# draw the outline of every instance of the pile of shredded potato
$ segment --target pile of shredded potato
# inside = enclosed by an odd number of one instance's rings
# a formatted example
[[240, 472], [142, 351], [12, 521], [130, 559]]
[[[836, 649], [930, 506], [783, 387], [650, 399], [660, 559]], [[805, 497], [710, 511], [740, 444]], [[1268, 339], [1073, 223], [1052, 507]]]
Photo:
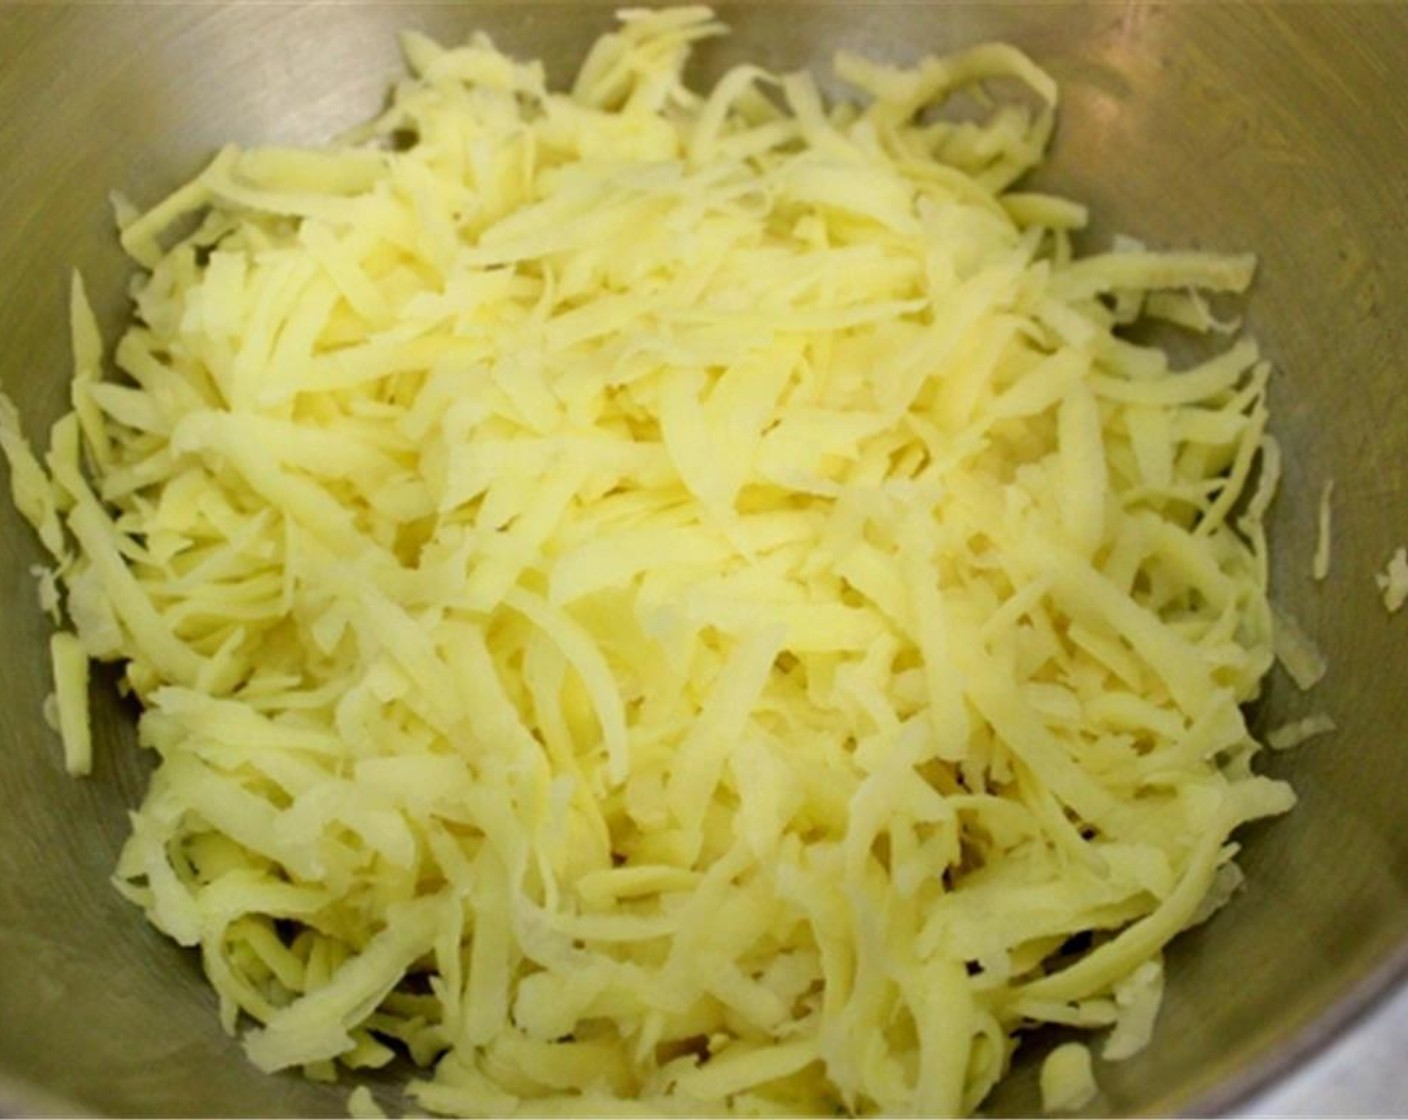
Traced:
[[[1040, 160], [1053, 127], [1055, 84], [1016, 49], [989, 44], [902, 70], [841, 53], [834, 71], [856, 97], [828, 104], [811, 77], [740, 65], [700, 95], [680, 79], [693, 43], [724, 30], [704, 8], [623, 13], [564, 94], [480, 36], [453, 50], [407, 34], [410, 69], [381, 118], [326, 150], [230, 149], [149, 213], [120, 206], [123, 246], [144, 267], [111, 377], [81, 285], [75, 283], [73, 401], [40, 465], [6, 401], [0, 428], [17, 502], [55, 558], [41, 591], [73, 628], [54, 639], [55, 716], [75, 772], [88, 770], [87, 659], [118, 662], [142, 708], [139, 739], [161, 759], [116, 872], [119, 886], [172, 939], [195, 948], [253, 1062], [323, 1078], [408, 1056], [427, 1071], [408, 1090], [421, 1108], [451, 1114], [969, 1112], [1006, 1072], [1020, 1030], [1040, 1023], [1107, 1028], [1103, 1057], [1124, 1059], [1148, 1042], [1162, 987], [1161, 950], [1236, 888], [1234, 828], [1292, 805], [1287, 786], [1252, 774], [1255, 744], [1241, 714], [1274, 656], [1261, 519], [1271, 486], [1248, 487], [1265, 433], [1268, 368], [1245, 338], [1183, 371], [1124, 328], [1148, 315], [1212, 336], [1232, 333], [1199, 293], [1246, 289], [1253, 261], [1196, 252], [1071, 253], [1083, 206], [1010, 187]], [[1053, 1106], [1077, 1107], [1090, 1095], [1090, 1055], [1063, 1046], [1041, 1079]]]

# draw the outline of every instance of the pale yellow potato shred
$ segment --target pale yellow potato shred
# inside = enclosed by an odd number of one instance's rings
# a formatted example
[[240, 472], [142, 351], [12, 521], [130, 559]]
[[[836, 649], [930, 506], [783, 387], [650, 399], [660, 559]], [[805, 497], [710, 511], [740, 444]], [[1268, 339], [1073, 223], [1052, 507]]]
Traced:
[[[1079, 258], [1070, 244], [1085, 207], [1011, 186], [1041, 160], [1054, 124], [1055, 83], [1016, 49], [993, 44], [900, 69], [842, 54], [834, 71], [855, 97], [829, 101], [810, 77], [739, 66], [701, 94], [680, 79], [693, 43], [724, 30], [704, 8], [624, 13], [563, 94], [480, 36], [453, 50], [405, 35], [411, 73], [378, 120], [321, 151], [231, 149], [148, 213], [122, 208], [122, 245], [145, 268], [107, 379], [95, 320], [75, 283], [73, 404], [40, 462], [6, 401], [0, 427], [17, 503], [54, 557], [74, 633], [54, 646], [69, 766], [89, 768], [76, 649], [118, 663], [143, 708], [138, 737], [161, 758], [117, 869], [117, 884], [168, 935], [199, 950], [228, 1026], [264, 1070], [381, 1067], [403, 1050], [425, 1070], [408, 1088], [418, 1107], [451, 1114], [971, 1112], [1006, 1072], [1021, 1028], [1047, 1022], [1115, 1030], [1107, 1058], [1128, 1057], [1154, 1032], [1164, 946], [1236, 887], [1234, 829], [1293, 804], [1287, 786], [1257, 775], [1242, 709], [1273, 660], [1262, 493], [1239, 505], [1264, 441], [1268, 367], [1246, 338], [1184, 370], [1122, 331], [1146, 310], [1200, 331], [1223, 330], [1198, 293], [1246, 289], [1251, 258], [1127, 248]], [[1093, 1091], [1084, 1050], [1044, 1079], [1057, 1107], [1080, 1107]], [[977, 90], [980, 118], [929, 111]]]

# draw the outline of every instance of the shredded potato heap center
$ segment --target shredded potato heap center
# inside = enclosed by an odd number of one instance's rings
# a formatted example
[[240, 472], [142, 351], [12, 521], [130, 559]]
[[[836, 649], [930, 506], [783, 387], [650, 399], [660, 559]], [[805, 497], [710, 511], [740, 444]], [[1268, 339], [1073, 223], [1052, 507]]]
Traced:
[[[1041, 158], [1054, 123], [1055, 84], [1014, 48], [991, 44], [901, 70], [842, 53], [834, 70], [856, 97], [828, 104], [810, 77], [740, 65], [700, 95], [680, 79], [693, 43], [723, 30], [706, 9], [624, 13], [564, 94], [481, 36], [454, 50], [406, 35], [411, 72], [378, 120], [325, 150], [225, 149], [196, 179], [146, 214], [122, 208], [122, 244], [145, 269], [111, 378], [81, 285], [74, 285], [75, 410], [57, 424], [42, 467], [6, 401], [1, 434], [19, 504], [53, 554], [73, 633], [56, 637], [57, 715], [76, 771], [90, 764], [83, 714], [87, 658], [118, 661], [143, 708], [139, 739], [161, 758], [117, 870], [119, 887], [178, 943], [198, 947], [228, 1026], [264, 1070], [381, 1067], [402, 1051], [426, 1070], [409, 1090], [422, 1108], [461, 1115], [606, 1111], [955, 1114], [976, 1108], [1007, 1069], [1019, 1029], [1040, 1023], [1109, 1028], [1102, 1056], [1126, 1058], [1147, 1042], [1162, 987], [1161, 949], [1236, 888], [1234, 828], [1291, 806], [1288, 787], [1257, 775], [1242, 711], [1273, 659], [1261, 516], [1270, 492], [1245, 493], [1266, 422], [1267, 367], [1245, 338], [1186, 370], [1124, 329], [1146, 315], [1211, 335], [1233, 334], [1198, 293], [1246, 289], [1252, 259], [1117, 245], [1098, 256], [1072, 255], [1082, 205], [1010, 187]], [[1078, 1107], [1090, 1078], [1089, 1056], [1064, 1049], [1042, 1079], [1051, 1100]], [[953, 97], [975, 96], [979, 115], [935, 112]]]

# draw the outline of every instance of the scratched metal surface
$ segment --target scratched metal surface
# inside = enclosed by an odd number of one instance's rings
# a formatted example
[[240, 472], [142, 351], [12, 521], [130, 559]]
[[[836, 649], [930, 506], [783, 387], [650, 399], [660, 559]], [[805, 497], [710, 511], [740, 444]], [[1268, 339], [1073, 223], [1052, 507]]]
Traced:
[[[1372, 578], [1407, 532], [1408, 413], [1402, 401], [1408, 319], [1408, 5], [939, 4], [923, 3], [752, 3], [728, 9], [738, 34], [705, 52], [705, 72], [745, 54], [782, 67], [824, 60], [838, 44], [902, 59], [992, 36], [1017, 41], [1058, 75], [1066, 97], [1054, 161], [1041, 182], [1094, 203], [1105, 234], [1119, 228], [1153, 244], [1255, 249], [1263, 260], [1250, 318], [1276, 363], [1275, 426], [1287, 450], [1286, 481], [1274, 514], [1276, 592], [1330, 654], [1331, 675], [1310, 699], [1274, 678], [1260, 718], [1269, 724], [1319, 708], [1333, 713], [1341, 733], [1272, 763], [1302, 794], [1296, 814], [1246, 835], [1247, 890], [1223, 914], [1173, 949], [1168, 1001], [1153, 1048], [1134, 1060], [1098, 1071], [1104, 1089], [1091, 1114], [1241, 1111], [1249, 1114], [1400, 1111], [1408, 1104], [1407, 1062], [1374, 1060], [1408, 1048], [1408, 1014], [1399, 984], [1408, 962], [1408, 687], [1408, 617], [1385, 617]], [[113, 187], [144, 203], [158, 198], [224, 141], [317, 141], [373, 112], [397, 66], [394, 30], [415, 25], [451, 39], [480, 24], [513, 48], [547, 58], [560, 77], [609, 18], [611, 4], [0, 6], [0, 380], [38, 432], [64, 400], [67, 268], [81, 266], [110, 331], [121, 320], [124, 268], [108, 228], [106, 193]], [[131, 749], [131, 713], [100, 694], [97, 775], [83, 784], [66, 779], [38, 708], [48, 686], [42, 621], [27, 570], [39, 554], [7, 503], [0, 503], [0, 1010], [0, 1113], [325, 1115], [342, 1110], [346, 1090], [256, 1074], [220, 1030], [196, 962], [151, 932], [106, 882], [145, 771]], [[1333, 576], [1321, 587], [1308, 578], [1317, 494], [1327, 477], [1338, 482]], [[990, 1104], [998, 1115], [1036, 1108], [1030, 1059]], [[1386, 992], [1376, 1015], [1354, 1017]]]

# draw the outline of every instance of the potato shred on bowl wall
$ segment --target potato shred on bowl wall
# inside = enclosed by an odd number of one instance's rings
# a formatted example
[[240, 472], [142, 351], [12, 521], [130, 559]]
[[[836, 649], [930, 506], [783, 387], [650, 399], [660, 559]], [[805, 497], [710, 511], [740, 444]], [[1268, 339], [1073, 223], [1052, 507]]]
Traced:
[[[1105, 1029], [1104, 1057], [1125, 1058], [1147, 1044], [1163, 985], [1163, 946], [1225, 901], [1238, 882], [1234, 829], [1292, 805], [1289, 788], [1252, 772], [1257, 749], [1241, 713], [1273, 660], [1262, 490], [1246, 495], [1265, 436], [1268, 366], [1244, 337], [1184, 370], [1124, 329], [1148, 315], [1216, 333], [1203, 293], [1246, 290], [1251, 258], [1138, 247], [1074, 256], [1081, 204], [1011, 187], [1040, 161], [1054, 125], [1055, 83], [1016, 49], [991, 43], [903, 70], [841, 53], [834, 72], [855, 97], [828, 103], [811, 77], [739, 65], [701, 94], [680, 79], [693, 44], [725, 30], [705, 8], [623, 13], [563, 94], [479, 35], [455, 50], [406, 34], [410, 70], [383, 116], [323, 150], [225, 149], [195, 179], [145, 214], [119, 206], [122, 245], [143, 268], [110, 374], [81, 283], [75, 280], [73, 410], [54, 425], [43, 462], [30, 452], [8, 400], [0, 417], [15, 499], [53, 558], [46, 600], [70, 630], [54, 642], [55, 717], [75, 773], [88, 770], [87, 659], [120, 662], [157, 767], [116, 870], [117, 885], [166, 935], [195, 948], [253, 1063], [327, 1078], [408, 1056], [424, 1070], [408, 1089], [418, 1107], [451, 1114], [971, 1112], [1007, 1070], [1020, 1029], [1046, 1023]], [[1089, 1058], [1067, 1048], [1041, 1080], [1054, 1104], [1089, 1098]], [[975, 96], [981, 118], [935, 110]]]

